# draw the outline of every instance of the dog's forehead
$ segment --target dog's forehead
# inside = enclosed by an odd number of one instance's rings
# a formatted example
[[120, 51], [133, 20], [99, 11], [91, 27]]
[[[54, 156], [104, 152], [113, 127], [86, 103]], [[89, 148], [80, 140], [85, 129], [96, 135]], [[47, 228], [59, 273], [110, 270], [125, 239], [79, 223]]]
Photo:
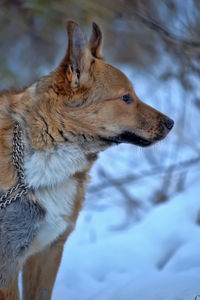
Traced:
[[103, 81], [105, 87], [107, 87], [110, 89], [119, 89], [124, 91], [125, 92], [133, 92], [133, 88], [132, 84], [125, 74], [117, 68], [111, 65], [104, 61], [99, 61], [97, 65], [98, 67], [97, 77], [100, 82]]

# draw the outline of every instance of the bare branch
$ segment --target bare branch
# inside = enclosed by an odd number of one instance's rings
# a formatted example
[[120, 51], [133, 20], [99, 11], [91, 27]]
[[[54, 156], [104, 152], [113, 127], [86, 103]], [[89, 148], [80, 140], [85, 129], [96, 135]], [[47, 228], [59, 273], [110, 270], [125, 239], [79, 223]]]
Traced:
[[165, 28], [155, 20], [152, 17], [144, 15], [142, 12], [136, 11], [135, 14], [138, 18], [141, 21], [145, 24], [150, 28], [163, 36], [163, 38], [167, 40], [167, 41], [182, 47], [189, 47], [196, 48], [200, 48], [200, 42], [198, 41], [194, 41], [185, 39], [178, 36], [172, 33]]
[[200, 158], [199, 156], [195, 158], [194, 158], [170, 165], [170, 167], [166, 167], [161, 166], [147, 170], [142, 171], [140, 175], [138, 175], [132, 174], [125, 177], [119, 178], [118, 179], [112, 178], [107, 179], [100, 184], [95, 185], [91, 185], [88, 189], [89, 194], [90, 193], [96, 193], [100, 191], [110, 187], [112, 185], [117, 186], [118, 188], [123, 185], [134, 181], [139, 180], [146, 178], [150, 176], [166, 174], [170, 168], [170, 170], [176, 170], [176, 172], [184, 171], [182, 170], [184, 169], [193, 166], [200, 162]]

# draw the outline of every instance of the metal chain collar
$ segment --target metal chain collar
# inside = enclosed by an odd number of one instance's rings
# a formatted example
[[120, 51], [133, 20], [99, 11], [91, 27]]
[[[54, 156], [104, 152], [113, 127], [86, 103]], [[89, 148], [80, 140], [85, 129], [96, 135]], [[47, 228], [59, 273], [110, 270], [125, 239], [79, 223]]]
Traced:
[[[14, 127], [13, 138], [13, 148], [12, 161], [15, 168], [17, 172], [18, 178], [18, 183], [14, 186], [12, 187], [5, 193], [0, 197], [0, 209], [6, 208], [8, 205], [20, 198], [28, 192], [29, 187], [26, 183], [25, 181], [25, 177], [23, 165], [24, 154], [23, 133], [22, 129], [19, 123], [16, 123]], [[17, 193], [13, 196], [11, 195], [15, 192]]]

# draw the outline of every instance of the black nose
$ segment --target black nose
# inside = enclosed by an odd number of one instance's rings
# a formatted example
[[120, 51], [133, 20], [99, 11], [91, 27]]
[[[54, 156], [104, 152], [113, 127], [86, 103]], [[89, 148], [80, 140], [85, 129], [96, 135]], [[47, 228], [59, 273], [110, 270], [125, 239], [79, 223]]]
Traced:
[[174, 121], [172, 119], [168, 118], [167, 117], [164, 121], [164, 123], [168, 130], [171, 130], [172, 129], [174, 125]]

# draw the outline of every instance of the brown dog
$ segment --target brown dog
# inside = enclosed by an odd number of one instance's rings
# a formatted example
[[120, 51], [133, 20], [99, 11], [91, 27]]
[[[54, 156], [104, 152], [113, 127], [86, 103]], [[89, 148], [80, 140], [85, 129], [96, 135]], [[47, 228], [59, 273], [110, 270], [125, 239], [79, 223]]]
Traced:
[[0, 210], [0, 299], [18, 299], [17, 272], [23, 265], [23, 300], [50, 299], [53, 285], [60, 262], [64, 243], [74, 227], [84, 199], [85, 189], [89, 171], [99, 152], [113, 145], [121, 143], [129, 143], [144, 147], [148, 146], [164, 138], [173, 126], [173, 121], [161, 113], [141, 101], [136, 95], [130, 82], [123, 73], [105, 62], [101, 55], [102, 33], [97, 24], [93, 23], [93, 30], [89, 43], [77, 23], [70, 21], [67, 23], [68, 39], [68, 47], [66, 55], [56, 70], [41, 79], [31, 86], [19, 92], [3, 93], [0, 97], [1, 102], [0, 111], [0, 186], [2, 194], [17, 183], [19, 178], [12, 161], [13, 130], [16, 123], [21, 127], [23, 135], [23, 144], [25, 148], [23, 166], [26, 183], [29, 187], [28, 193]]

